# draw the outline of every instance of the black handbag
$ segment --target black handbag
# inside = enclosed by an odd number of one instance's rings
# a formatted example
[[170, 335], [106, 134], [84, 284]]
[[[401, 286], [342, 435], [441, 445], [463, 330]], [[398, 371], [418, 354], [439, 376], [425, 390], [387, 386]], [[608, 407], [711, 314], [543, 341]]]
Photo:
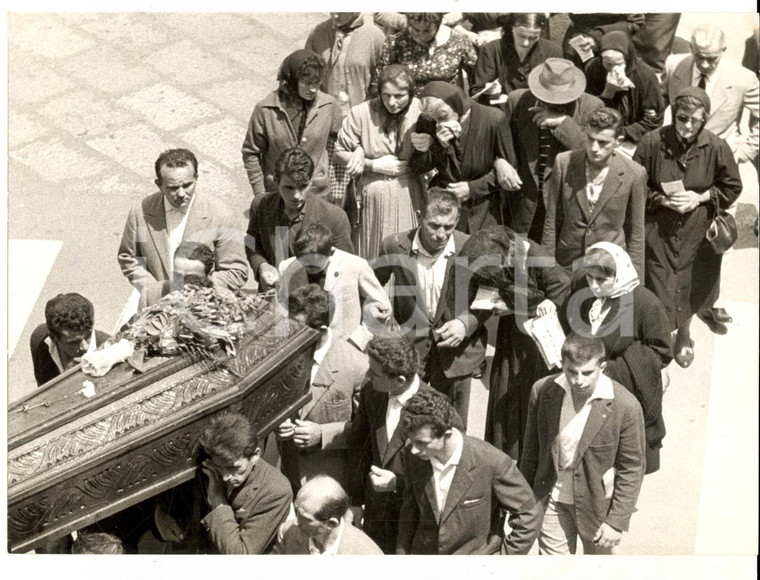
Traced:
[[720, 211], [714, 218], [709, 227], [706, 234], [706, 238], [715, 252], [718, 254], [724, 253], [733, 246], [738, 237], [736, 221], [732, 215], [724, 211]]

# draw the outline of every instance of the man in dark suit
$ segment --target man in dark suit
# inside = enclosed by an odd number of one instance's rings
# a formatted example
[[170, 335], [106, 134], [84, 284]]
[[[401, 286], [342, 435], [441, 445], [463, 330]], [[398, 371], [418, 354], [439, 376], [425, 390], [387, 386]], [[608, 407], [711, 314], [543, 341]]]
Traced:
[[359, 410], [352, 423], [349, 438], [349, 481], [348, 488], [355, 522], [363, 521], [363, 529], [387, 555], [395, 551], [402, 496], [405, 488], [405, 477], [402, 460], [402, 452], [405, 442], [399, 423], [402, 408], [415, 393], [433, 390], [417, 376], [418, 355], [413, 343], [408, 337], [375, 337], [368, 344], [369, 365], [368, 380], [362, 389]]
[[[513, 460], [489, 444], [464, 434], [457, 426], [457, 414], [444, 396], [434, 391], [418, 393], [410, 399], [402, 412], [402, 429], [410, 444], [404, 452], [404, 467], [407, 479], [401, 511], [396, 554], [527, 554], [534, 542], [540, 528], [542, 509]], [[504, 538], [504, 512], [509, 512], [510, 535]]]
[[160, 191], [148, 196], [132, 209], [126, 223], [118, 253], [118, 259], [122, 272], [141, 296], [140, 304], [147, 307], [160, 299], [166, 282], [173, 279], [175, 252], [183, 242], [200, 242], [213, 250], [215, 258], [214, 270], [209, 277], [214, 286], [235, 290], [243, 286], [247, 281], [248, 273], [240, 232], [233, 225], [233, 218], [221, 202], [210, 196], [196, 193], [198, 162], [193, 153], [185, 148], [164, 151], [155, 162], [156, 184]]
[[[529, 89], [519, 89], [512, 92], [504, 106], [511, 130], [517, 166], [517, 173], [521, 182], [520, 191], [507, 195], [503, 202], [511, 208], [504, 213], [512, 215], [513, 223], [508, 225], [518, 233], [528, 234], [531, 239], [540, 243], [545, 213], [542, 192], [558, 152], [581, 148], [585, 139], [580, 124], [591, 111], [604, 106], [601, 100], [584, 92], [586, 85], [584, 73], [567, 60], [548, 57], [545, 62], [532, 70], [528, 79]], [[495, 164], [499, 182], [506, 190], [514, 178], [513, 169], [500, 158]]]
[[536, 383], [532, 391], [520, 468], [535, 494], [547, 506], [539, 539], [540, 554], [572, 554], [576, 553], [577, 535], [581, 538], [584, 554], [610, 554], [628, 528], [644, 476], [645, 460], [645, 438], [643, 414], [639, 402], [623, 386], [605, 376], [605, 350], [601, 339], [570, 334], [562, 346], [562, 373], [544, 378]]
[[200, 444], [209, 456], [203, 463], [202, 470], [208, 479], [206, 496], [210, 512], [201, 520], [219, 554], [265, 554], [275, 541], [278, 529], [287, 517], [291, 507], [292, 494], [286, 478], [276, 469], [260, 458], [261, 453], [254, 430], [247, 418], [240, 414], [231, 413], [213, 418], [200, 438]]
[[571, 269], [575, 260], [584, 256], [587, 248], [601, 240], [615, 243], [627, 251], [640, 277], [644, 277], [644, 218], [647, 193], [646, 172], [643, 167], [617, 153], [616, 148], [622, 138], [622, 118], [616, 110], [605, 107], [594, 111], [583, 122], [585, 149], [560, 153], [555, 160], [553, 170], [544, 193], [546, 212], [542, 243], [555, 257], [560, 266]]
[[45, 310], [45, 323], [38, 326], [31, 335], [30, 343], [35, 379], [39, 387], [69, 369], [77, 365], [84, 354], [93, 351], [110, 337], [105, 333], [94, 329], [94, 308], [91, 302], [76, 292], [58, 295], [47, 302]]
[[274, 287], [279, 278], [278, 265], [293, 254], [293, 244], [299, 233], [313, 223], [321, 223], [331, 230], [333, 247], [354, 254], [349, 219], [343, 210], [311, 194], [310, 188], [314, 170], [314, 162], [308, 154], [296, 147], [282, 152], [275, 163], [274, 176], [279, 192], [272, 192], [257, 196], [251, 204], [249, 221], [245, 242], [247, 258], [260, 288], [266, 290]]
[[372, 265], [380, 285], [385, 285], [393, 274], [394, 282], [389, 292], [393, 297], [393, 311], [395, 319], [402, 329], [414, 342], [420, 354], [423, 380], [449, 397], [466, 425], [472, 376], [481, 372], [481, 366], [485, 359], [487, 332], [483, 326], [489, 315], [489, 311], [469, 311], [470, 297], [469, 273], [457, 263], [458, 253], [469, 236], [455, 229], [459, 218], [460, 204], [452, 192], [431, 187], [428, 193], [419, 228], [391, 235], [382, 241], [379, 256]]
[[297, 490], [305, 482], [320, 473], [331, 476], [343, 486], [347, 485], [347, 440], [352, 420], [358, 409], [361, 389], [368, 369], [367, 356], [334, 333], [330, 327], [333, 300], [330, 294], [315, 284], [308, 284], [292, 291], [288, 298], [288, 316], [319, 332], [321, 336], [314, 353], [310, 387], [311, 399], [299, 412], [296, 418], [287, 420], [279, 426], [276, 434], [284, 447], [291, 442], [295, 447], [295, 454], [281, 450], [283, 472], [290, 478], [293, 489]]

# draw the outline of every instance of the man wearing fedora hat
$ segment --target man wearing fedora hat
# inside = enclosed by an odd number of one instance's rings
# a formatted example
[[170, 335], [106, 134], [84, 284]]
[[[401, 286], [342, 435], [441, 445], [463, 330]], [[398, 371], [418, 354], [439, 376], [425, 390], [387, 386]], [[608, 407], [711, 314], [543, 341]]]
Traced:
[[[513, 217], [513, 229], [540, 243], [545, 215], [542, 191], [558, 153], [584, 147], [584, 135], [581, 125], [584, 118], [593, 111], [603, 106], [602, 100], [585, 93], [586, 81], [584, 74], [568, 60], [557, 58], [547, 58], [545, 62], [532, 70], [528, 79], [529, 89], [519, 89], [511, 92], [504, 107], [512, 134], [518, 175], [522, 181], [521, 190], [507, 195], [504, 204], [509, 206]], [[511, 169], [505, 161], [498, 159], [495, 164], [498, 178], [503, 187]]]

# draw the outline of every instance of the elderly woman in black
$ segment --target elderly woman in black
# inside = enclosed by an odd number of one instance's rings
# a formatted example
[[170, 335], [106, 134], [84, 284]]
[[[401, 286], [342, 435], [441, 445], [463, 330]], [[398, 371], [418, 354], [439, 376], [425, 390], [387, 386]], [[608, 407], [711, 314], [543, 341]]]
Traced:
[[528, 88], [528, 76], [531, 70], [550, 57], [563, 58], [562, 46], [541, 36], [549, 20], [544, 13], [511, 13], [503, 18], [502, 38], [489, 42], [482, 47], [475, 68], [470, 94], [474, 95], [481, 92], [488, 83], [495, 82], [477, 100], [484, 105], [498, 100], [501, 95], [506, 95], [515, 89]]
[[605, 373], [628, 389], [641, 403], [645, 419], [647, 447], [646, 452], [646, 474], [659, 470], [659, 451], [665, 430], [662, 414], [662, 397], [663, 393], [662, 370], [672, 361], [672, 350], [668, 317], [660, 300], [642, 285], [629, 255], [618, 245], [608, 242], [599, 242], [588, 248], [584, 257], [584, 267], [573, 274], [571, 293], [560, 314], [560, 318], [567, 331], [598, 337], [603, 341], [607, 357]]
[[472, 275], [473, 293], [484, 286], [496, 289], [503, 302], [493, 305], [492, 312], [499, 320], [491, 372], [485, 434], [485, 439], [517, 461], [521, 453], [531, 387], [538, 379], [551, 374], [532, 338], [525, 331], [524, 324], [528, 318], [554, 314], [565, 301], [570, 288], [570, 280], [564, 268], [558, 265], [543, 246], [517, 234], [506, 226], [494, 226], [474, 232], [463, 246], [460, 255], [467, 258]]
[[[743, 190], [738, 169], [730, 148], [723, 139], [703, 128], [710, 111], [710, 101], [705, 91], [696, 87], [687, 87], [680, 92], [672, 104], [674, 123], [644, 135], [632, 159], [645, 167], [648, 177], [648, 196], [646, 220], [645, 262], [646, 286], [663, 302], [672, 327], [676, 330], [674, 349], [676, 363], [687, 368], [694, 360], [694, 343], [689, 334], [692, 315], [712, 306], [715, 300], [720, 274], [721, 255], [713, 252], [705, 235], [717, 212], [728, 208]], [[694, 276], [698, 253], [702, 262], [699, 266], [699, 280]]]
[[426, 85], [420, 94], [422, 112], [411, 138], [414, 149], [408, 164], [419, 176], [436, 169], [429, 185], [443, 188], [453, 192], [463, 205], [457, 229], [466, 233], [474, 232], [483, 227], [504, 223], [494, 163], [497, 158], [502, 158], [514, 165], [510, 130], [503, 112], [499, 109], [478, 104], [470, 98], [459, 88], [446, 82], [434, 81]]
[[612, 31], [604, 35], [600, 40], [599, 55], [586, 64], [587, 92], [600, 98], [609, 107], [616, 109], [623, 117], [623, 138], [622, 149], [630, 158], [636, 145], [645, 134], [662, 126], [664, 113], [664, 103], [658, 79], [654, 71], [637, 56], [630, 35], [621, 31]]

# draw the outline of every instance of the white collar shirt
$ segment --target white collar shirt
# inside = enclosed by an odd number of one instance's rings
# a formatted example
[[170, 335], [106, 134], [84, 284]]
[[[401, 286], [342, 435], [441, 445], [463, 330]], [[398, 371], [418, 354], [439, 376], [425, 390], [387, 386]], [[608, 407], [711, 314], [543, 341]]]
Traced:
[[463, 448], [463, 438], [460, 432], [456, 428], [452, 428], [452, 438], [454, 439], [455, 449], [448, 461], [444, 464], [435, 458], [430, 457], [430, 462], [433, 469], [433, 476], [439, 515], [443, 512], [457, 466], [461, 459]]
[[576, 413], [574, 406], [570, 385], [563, 374], [554, 381], [565, 390], [560, 418], [558, 434], [552, 446], [552, 453], [557, 474], [557, 481], [551, 495], [554, 501], [567, 504], [574, 504], [573, 482], [574, 466], [578, 447], [591, 410], [592, 401], [596, 399], [614, 399], [614, 393], [611, 380], [605, 375], [601, 375], [593, 392], [580, 411]]
[[419, 378], [416, 374], [409, 388], [399, 395], [393, 395], [389, 396], [385, 419], [387, 436], [388, 441], [390, 441], [399, 423], [401, 410], [408, 401], [419, 389], [420, 382]]
[[173, 275], [174, 260], [174, 256], [183, 239], [185, 229], [188, 217], [194, 202], [195, 196], [192, 197], [188, 206], [185, 210], [172, 206], [164, 195], [163, 200], [169, 245], [169, 257], [171, 265], [171, 269], [170, 276]]
[[417, 285], [423, 294], [429, 317], [432, 321], [435, 316], [442, 289], [448, 258], [456, 252], [453, 235], [451, 235], [443, 249], [434, 255], [430, 254], [422, 245], [419, 236], [419, 228], [413, 240], [412, 249], [416, 257], [417, 269]]
[[333, 333], [331, 329], [327, 327], [326, 334], [326, 339], [324, 344], [315, 350], [313, 357], [313, 363], [311, 371], [311, 375], [310, 384], [313, 384], [317, 373], [333, 341]]
[[337, 555], [344, 529], [344, 520], [341, 518], [337, 532], [335, 536], [324, 545], [324, 552], [320, 550], [312, 538], [309, 538], [309, 555], [320, 555], [324, 556], [331, 555]]
[[[50, 336], [45, 338], [44, 342], [48, 347], [51, 358], [61, 373], [65, 371], [64, 366], [56, 345]], [[97, 347], [95, 330], [93, 329], [90, 337], [89, 346], [86, 352], [88, 353], [94, 351]]]

